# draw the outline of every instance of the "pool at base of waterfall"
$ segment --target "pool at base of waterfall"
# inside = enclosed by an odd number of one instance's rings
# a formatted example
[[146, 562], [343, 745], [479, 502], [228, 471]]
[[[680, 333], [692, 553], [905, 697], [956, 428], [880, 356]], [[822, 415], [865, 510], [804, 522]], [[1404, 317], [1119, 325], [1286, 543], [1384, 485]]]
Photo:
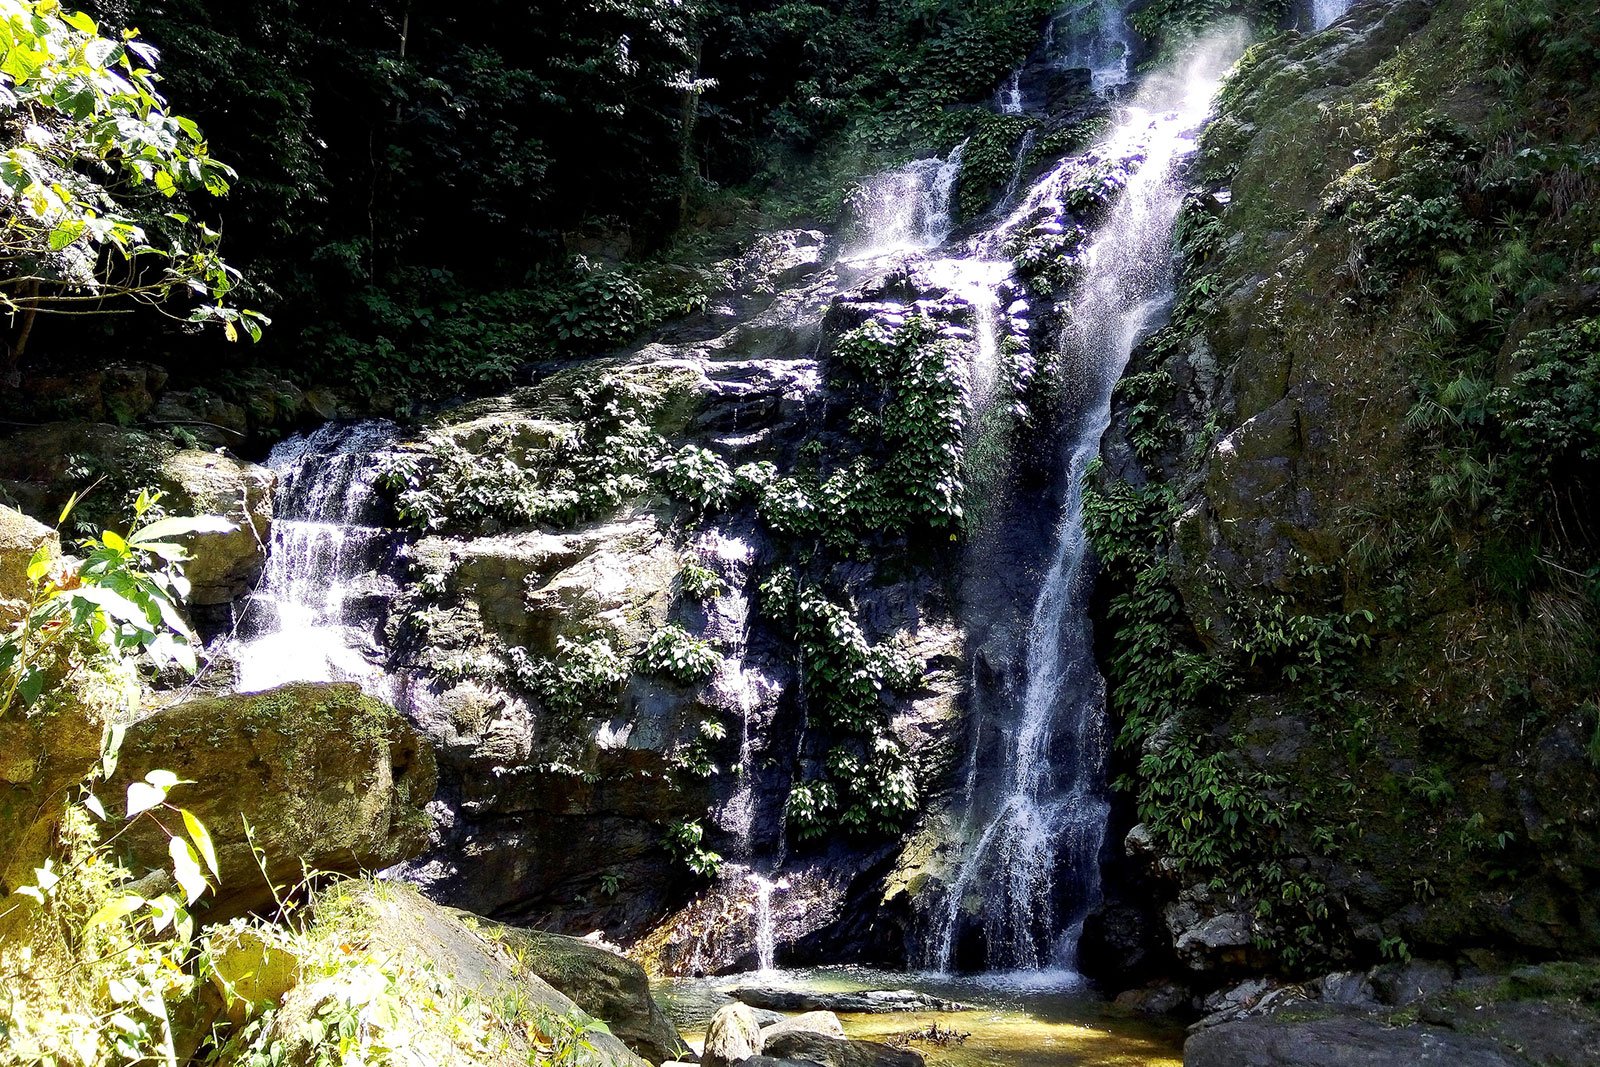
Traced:
[[[1183, 1028], [1122, 1014], [1087, 988], [1080, 978], [1064, 973], [958, 977], [903, 973], [855, 967], [829, 967], [729, 975], [714, 978], [664, 979], [654, 984], [654, 994], [688, 1041], [699, 1051], [709, 1021], [722, 1006], [735, 1002], [729, 991], [739, 988], [773, 988], [817, 994], [850, 993], [872, 990], [910, 990], [970, 1006], [971, 1010], [956, 1012], [928, 1011], [875, 1014], [838, 1013], [848, 1037], [903, 1045], [922, 1054], [933, 1067], [1181, 1067]], [[932, 1027], [966, 1037], [943, 1044], [929, 1037]]]

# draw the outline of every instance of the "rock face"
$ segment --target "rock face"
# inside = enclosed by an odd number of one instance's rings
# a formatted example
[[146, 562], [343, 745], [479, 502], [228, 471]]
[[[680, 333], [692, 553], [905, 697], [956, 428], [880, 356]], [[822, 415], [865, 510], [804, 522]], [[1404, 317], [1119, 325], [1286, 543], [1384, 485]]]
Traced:
[[[1141, 513], [1135, 529], [1104, 530], [1098, 638], [1126, 735], [1123, 762], [1144, 820], [1124, 881], [1139, 880], [1165, 922], [1181, 968], [1218, 982], [1309, 953], [1326, 969], [1364, 966], [1397, 949], [1446, 958], [1487, 948], [1526, 959], [1600, 952], [1600, 768], [1579, 754], [1593, 731], [1594, 658], [1571, 643], [1596, 625], [1593, 599], [1563, 616], [1567, 572], [1587, 573], [1596, 560], [1594, 539], [1561, 536], [1568, 511], [1490, 474], [1496, 504], [1479, 504], [1448, 470], [1504, 457], [1484, 432], [1430, 428], [1425, 415], [1455, 413], [1455, 391], [1471, 380], [1564, 425], [1584, 425], [1582, 402], [1517, 375], [1549, 354], [1525, 337], [1594, 320], [1594, 287], [1557, 271], [1542, 277], [1547, 299], [1494, 298], [1495, 327], [1470, 328], [1458, 288], [1435, 310], [1453, 325], [1421, 309], [1444, 275], [1433, 254], [1401, 263], [1361, 219], [1427, 179], [1419, 159], [1448, 140], [1463, 167], [1424, 194], [1469, 221], [1447, 256], [1567, 247], [1559, 212], [1534, 212], [1513, 233], [1496, 225], [1496, 194], [1474, 177], [1503, 123], [1522, 124], [1521, 104], [1491, 119], [1475, 102], [1491, 96], [1480, 60], [1460, 46], [1467, 7], [1406, 0], [1356, 7], [1326, 33], [1284, 36], [1252, 54], [1230, 83], [1196, 160], [1174, 321], [1135, 355], [1107, 441], [1103, 497]], [[1425, 69], [1428, 86], [1392, 116], [1393, 141], [1372, 132], [1305, 151], [1287, 146], [1332, 115], [1374, 107], [1400, 69]], [[1589, 122], [1527, 120], [1550, 152], [1592, 137]], [[1245, 899], [1198, 901], [1193, 886], [1262, 886]], [[1597, 475], [1592, 453], [1556, 479], [1588, 487]], [[1502, 580], [1511, 558], [1530, 564], [1526, 579]], [[1130, 664], [1171, 664], [1166, 681]], [[1597, 89], [1586, 75], [1574, 83], [1589, 100]]]
[[[395, 710], [361, 693], [355, 685], [298, 684], [259, 694], [203, 697], [165, 707], [129, 727], [110, 797], [152, 770], [167, 769], [194, 783], [176, 788], [171, 800], [194, 811], [208, 827], [216, 845], [221, 875], [206, 918], [224, 918], [273, 903], [243, 830], [240, 816], [248, 819], [274, 884], [293, 887], [306, 869], [339, 873], [381, 870], [418, 853], [426, 844], [429, 825], [423, 809], [433, 795], [437, 778], [432, 753], [414, 729]], [[166, 864], [166, 839], [152, 829], [125, 838], [133, 870], [161, 868]]]
[[190, 603], [206, 607], [229, 604], [249, 592], [265, 566], [270, 535], [275, 477], [265, 468], [241, 462], [219, 453], [186, 450], [169, 457], [161, 466], [162, 481], [171, 487], [165, 505], [172, 514], [221, 516], [234, 524], [235, 529], [227, 534], [191, 537], [191, 557], [184, 569], [191, 586]]
[[614, 1035], [637, 1055], [657, 1064], [673, 1060], [688, 1047], [651, 995], [648, 977], [639, 965], [606, 949], [572, 937], [501, 926], [495, 930], [519, 966], [539, 977], [594, 1017], [606, 1021]]
[[[427, 471], [417, 481], [472, 483], [482, 470], [495, 473], [449, 499], [417, 499], [433, 516], [404, 552], [404, 592], [390, 614], [394, 665], [421, 682], [408, 709], [440, 753], [441, 783], [434, 847], [405, 871], [438, 898], [499, 919], [576, 933], [600, 929], [625, 944], [657, 932], [640, 956], [673, 973], [717, 973], [754, 961], [755, 906], [744, 869], [785, 851], [788, 888], [773, 895], [787, 959], [836, 954], [841, 936], [863, 953], [898, 960], [910, 914], [903, 895], [885, 910], [883, 880], [896, 852], [892, 833], [793, 848], [783, 814], [794, 784], [827, 775], [830, 758], [867, 750], [862, 739], [832, 740], [807, 702], [794, 621], [775, 621], [762, 609], [761, 583], [795, 568], [795, 548], [774, 532], [755, 489], [707, 513], [661, 468], [652, 473], [636, 455], [702, 454], [757, 479], [814, 465], [817, 447], [847, 429], [851, 406], [828, 381], [818, 347], [860, 318], [829, 319], [846, 281], [824, 261], [821, 238], [802, 233], [755, 252], [725, 304], [670, 328], [663, 339], [616, 358], [541, 368], [532, 387], [441, 414], [396, 451], [400, 461]], [[946, 537], [889, 570], [829, 555], [807, 582], [837, 598], [870, 646], [899, 642], [927, 678], [870, 710], [886, 740], [922, 771], [917, 788], [941, 790], [955, 761], [962, 634], [949, 620]], [[651, 644], [680, 630], [709, 647], [712, 661], [692, 677], [640, 665]], [[700, 849], [727, 859], [725, 880], [708, 890], [666, 842], [680, 832], [701, 833]], [[594, 468], [616, 495], [592, 501], [560, 478]], [[694, 574], [709, 575], [709, 586], [689, 588]]]
[[59, 537], [56, 532], [13, 508], [0, 506], [0, 624], [9, 627], [23, 616], [31, 603], [31, 586], [28, 574], [30, 563], [41, 548], [52, 557], [59, 557], [61, 549]]
[[1184, 1055], [1185, 1067], [1358, 1067], [1391, 1063], [1560, 1066], [1593, 1062], [1600, 1056], [1600, 987], [1593, 964], [1560, 964], [1523, 968], [1504, 975], [1453, 979], [1451, 969], [1431, 961], [1379, 967], [1370, 974], [1338, 973], [1301, 986], [1279, 985], [1257, 978], [1207, 999], [1205, 1006], [1212, 1014], [1191, 1028]]

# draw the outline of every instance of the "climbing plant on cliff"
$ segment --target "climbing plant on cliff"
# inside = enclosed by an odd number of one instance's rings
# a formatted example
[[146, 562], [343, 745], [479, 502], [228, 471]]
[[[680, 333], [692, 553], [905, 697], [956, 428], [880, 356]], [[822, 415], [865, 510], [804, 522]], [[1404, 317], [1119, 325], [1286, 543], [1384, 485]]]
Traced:
[[0, 106], [6, 118], [0, 137], [0, 308], [11, 317], [5, 371], [14, 375], [40, 315], [93, 315], [134, 300], [199, 323], [219, 322], [229, 337], [261, 335], [262, 316], [229, 303], [240, 276], [220, 258], [218, 230], [180, 210], [180, 194], [224, 195], [234, 172], [214, 158], [194, 121], [171, 113], [156, 87], [156, 51], [130, 31], [106, 37], [90, 16], [63, 8], [57, 0], [0, 0]]

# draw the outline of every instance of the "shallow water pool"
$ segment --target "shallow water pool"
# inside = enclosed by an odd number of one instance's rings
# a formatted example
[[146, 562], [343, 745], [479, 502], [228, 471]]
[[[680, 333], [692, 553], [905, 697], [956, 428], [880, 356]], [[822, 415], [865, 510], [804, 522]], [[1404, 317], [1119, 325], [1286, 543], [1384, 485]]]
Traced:
[[[686, 1038], [698, 1049], [712, 1015], [732, 1000], [727, 991], [742, 986], [778, 987], [819, 992], [847, 992], [874, 989], [910, 989], [973, 1006], [973, 1011], [839, 1015], [850, 1037], [905, 1044], [921, 1053], [933, 1067], [1181, 1067], [1182, 1029], [1120, 1015], [1073, 974], [972, 977], [968, 978], [898, 973], [863, 968], [841, 967], [767, 972], [706, 979], [663, 980], [656, 985], [656, 995]], [[932, 1026], [966, 1035], [964, 1040], [941, 1045], [924, 1036]]]

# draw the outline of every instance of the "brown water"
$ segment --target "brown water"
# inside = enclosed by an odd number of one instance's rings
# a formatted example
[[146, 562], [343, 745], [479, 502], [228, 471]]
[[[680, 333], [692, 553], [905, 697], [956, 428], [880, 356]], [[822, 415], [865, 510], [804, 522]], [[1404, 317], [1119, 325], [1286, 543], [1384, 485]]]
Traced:
[[710, 1019], [720, 1007], [733, 1001], [726, 991], [742, 985], [780, 986], [820, 992], [841, 992], [874, 989], [913, 989], [973, 1006], [973, 1010], [956, 1013], [909, 1013], [840, 1016], [849, 1037], [895, 1042], [932, 1026], [968, 1035], [963, 1041], [942, 1046], [924, 1039], [912, 1039], [906, 1044], [921, 1053], [933, 1067], [1181, 1067], [1182, 1029], [1121, 1015], [1078, 983], [973, 979], [894, 973], [858, 968], [825, 968], [695, 980], [666, 980], [657, 985], [655, 994], [688, 1040], [698, 1049]]

